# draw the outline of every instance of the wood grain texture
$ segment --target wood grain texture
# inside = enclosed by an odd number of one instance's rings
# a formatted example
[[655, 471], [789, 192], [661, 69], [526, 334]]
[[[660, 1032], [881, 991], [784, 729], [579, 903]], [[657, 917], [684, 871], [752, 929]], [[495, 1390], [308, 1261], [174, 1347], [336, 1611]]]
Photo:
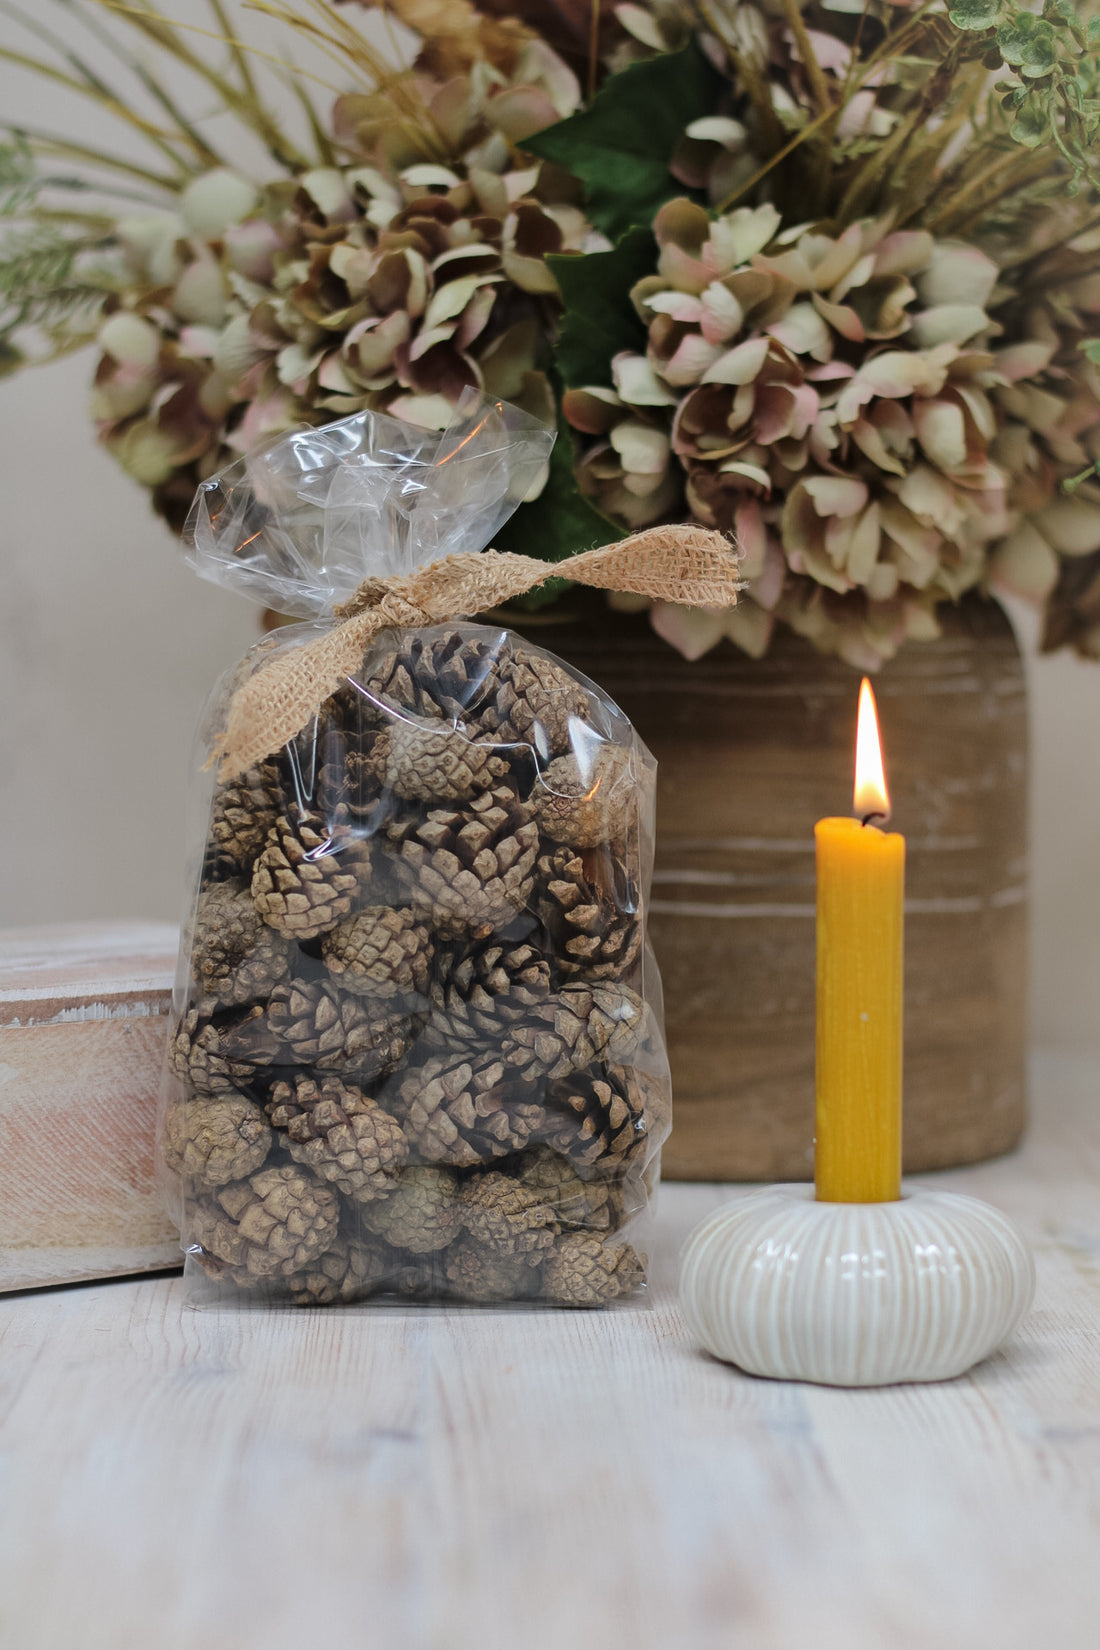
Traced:
[[166, 924], [135, 923], [75, 925], [0, 931], [0, 1291], [166, 1268], [179, 1263], [178, 1238], [163, 1212], [154, 1185], [155, 1116], [175, 965], [176, 931]]
[[[675, 1131], [664, 1153], [669, 1178], [793, 1180], [811, 1178], [814, 1092], [814, 821], [850, 812], [858, 674], [786, 631], [778, 634], [764, 660], [750, 660], [727, 643], [691, 663], [655, 638], [644, 619], [603, 613], [598, 624], [548, 625], [532, 634], [603, 685], [632, 720], [658, 760], [658, 830], [650, 929], [663, 981], [676, 1110]], [[943, 637], [904, 648], [875, 677], [894, 811], [892, 827], [907, 836], [905, 1162], [909, 1172], [980, 1160], [1013, 1147], [1024, 1125], [1027, 988], [1027, 712], [1022, 661], [1007, 619], [992, 602], [970, 601], [943, 612]]]
[[1037, 1248], [1040, 1288], [1034, 1313], [1004, 1352], [952, 1384], [850, 1392], [753, 1380], [695, 1353], [674, 1303], [675, 1250], [695, 1221], [727, 1194], [720, 1186], [666, 1186], [652, 1304], [605, 1312], [371, 1307], [341, 1312], [189, 1311], [178, 1279], [145, 1279], [0, 1301], [0, 1642], [17, 1650], [298, 1650], [315, 1644], [405, 1650], [891, 1650], [1095, 1650], [1100, 1607], [1100, 1113], [1095, 1103], [1100, 1066], [1054, 1058], [1038, 1068], [1035, 1128], [1021, 1156], [933, 1180], [987, 1197], [1019, 1221]]

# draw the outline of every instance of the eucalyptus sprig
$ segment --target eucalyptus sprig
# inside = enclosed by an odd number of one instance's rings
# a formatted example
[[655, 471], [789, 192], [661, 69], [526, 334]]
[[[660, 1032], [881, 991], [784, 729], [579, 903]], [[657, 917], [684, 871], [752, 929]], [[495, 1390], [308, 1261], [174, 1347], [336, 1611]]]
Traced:
[[11, 142], [0, 145], [0, 376], [15, 370], [27, 359], [21, 335], [32, 329], [47, 343], [39, 358], [53, 358], [93, 338], [96, 318], [106, 294], [118, 284], [119, 274], [103, 256], [114, 244], [114, 220], [107, 214], [43, 204], [45, 190], [83, 191], [87, 186], [83, 179], [41, 173], [27, 137], [17, 133]]
[[1100, 17], [1083, 18], [1070, 0], [1045, 0], [1040, 15], [1013, 0], [956, 0], [948, 15], [958, 29], [983, 35], [987, 43], [985, 61], [991, 69], [1009, 69], [1013, 78], [997, 83], [996, 90], [1009, 120], [1009, 134], [1013, 141], [1028, 150], [1052, 149], [1069, 168], [1068, 192], [1075, 195], [1084, 183], [1100, 190], [1100, 158], [1095, 149], [1100, 130]]

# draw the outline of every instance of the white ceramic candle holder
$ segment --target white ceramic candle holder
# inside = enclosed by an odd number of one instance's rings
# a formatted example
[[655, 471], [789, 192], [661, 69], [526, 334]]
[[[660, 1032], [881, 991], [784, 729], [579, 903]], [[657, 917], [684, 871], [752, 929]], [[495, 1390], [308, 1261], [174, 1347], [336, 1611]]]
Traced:
[[693, 1233], [684, 1252], [680, 1290], [682, 1307], [690, 1330], [708, 1352], [755, 1375], [844, 1386], [952, 1379], [992, 1353], [1014, 1330], [1030, 1305], [1035, 1288], [1031, 1254], [1012, 1224], [997, 1209], [967, 1196], [906, 1186], [896, 1203], [816, 1202], [813, 1185], [789, 1184], [746, 1192], [710, 1215]]

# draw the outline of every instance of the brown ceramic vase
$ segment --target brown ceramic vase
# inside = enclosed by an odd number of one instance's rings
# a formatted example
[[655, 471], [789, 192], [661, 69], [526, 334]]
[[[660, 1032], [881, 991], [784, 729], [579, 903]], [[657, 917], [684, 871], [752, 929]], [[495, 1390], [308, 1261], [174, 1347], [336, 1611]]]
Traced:
[[[553, 613], [522, 628], [596, 680], [632, 719], [658, 760], [658, 836], [650, 928], [662, 973], [675, 1094], [676, 1126], [663, 1158], [666, 1177], [685, 1179], [801, 1179], [812, 1175], [814, 1035], [814, 822], [819, 816], [850, 812], [857, 673], [783, 630], [763, 660], [751, 661], [727, 642], [690, 664], [654, 635], [645, 618], [600, 611], [571, 621]], [[1024, 672], [1011, 627], [996, 604], [975, 598], [944, 611], [941, 639], [905, 647], [875, 678], [894, 807], [893, 826], [907, 836], [905, 1167], [910, 1172], [976, 1161], [1009, 1150], [1021, 1137], [1025, 1099], [1027, 895], [1027, 726]]]

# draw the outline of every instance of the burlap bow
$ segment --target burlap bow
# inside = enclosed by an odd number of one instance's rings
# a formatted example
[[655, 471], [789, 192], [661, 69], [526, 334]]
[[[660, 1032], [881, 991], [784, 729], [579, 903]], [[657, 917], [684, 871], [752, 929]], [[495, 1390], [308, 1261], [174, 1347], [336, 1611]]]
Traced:
[[349, 601], [335, 610], [341, 622], [315, 640], [272, 657], [238, 688], [230, 704], [226, 729], [215, 754], [221, 756], [220, 778], [231, 779], [283, 746], [298, 733], [343, 680], [355, 673], [371, 640], [384, 628], [426, 626], [476, 614], [526, 593], [552, 577], [565, 576], [576, 583], [696, 606], [723, 608], [736, 604], [739, 558], [724, 535], [691, 525], [651, 528], [610, 545], [587, 551], [556, 565], [521, 555], [494, 551], [451, 555], [404, 577], [365, 580]]

